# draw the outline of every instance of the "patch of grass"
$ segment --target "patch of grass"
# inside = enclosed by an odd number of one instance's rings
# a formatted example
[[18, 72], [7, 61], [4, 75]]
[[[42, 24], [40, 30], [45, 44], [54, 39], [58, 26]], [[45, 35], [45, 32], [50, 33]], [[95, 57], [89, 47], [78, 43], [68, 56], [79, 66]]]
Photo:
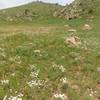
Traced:
[[[64, 37], [68, 35], [65, 35], [70, 33], [62, 33], [54, 33], [53, 29], [53, 33], [48, 35], [44, 34], [33, 35], [33, 37], [30, 33], [29, 35], [25, 34], [18, 34], [6, 37], [5, 38], [0, 40], [0, 48], [4, 50], [3, 52], [5, 56], [4, 55], [4, 59], [1, 59], [0, 70], [0, 72], [1, 80], [5, 79], [9, 79], [9, 84], [1, 85], [0, 84], [1, 90], [1, 99], [6, 95], [16, 95], [15, 90], [24, 94], [23, 99], [27, 99], [26, 100], [35, 98], [36, 100], [40, 100], [44, 99], [45, 100], [50, 99], [54, 92], [58, 91], [58, 90], [62, 91], [63, 84], [60, 80], [61, 78], [66, 77], [68, 82], [66, 83], [65, 87], [67, 86], [64, 91], [69, 95], [67, 96], [73, 100], [81, 100], [79, 99], [87, 100], [91, 100], [91, 98], [88, 93], [86, 98], [84, 98], [85, 93], [89, 90], [86, 89], [91, 88], [96, 89], [96, 86], [99, 81], [99, 72], [97, 71], [97, 67], [99, 67], [99, 60], [98, 53], [100, 48], [95, 45], [93, 45], [94, 41], [90, 38], [93, 38], [89, 36], [88, 37], [91, 41], [92, 42], [88, 42], [90, 46], [89, 46], [87, 51], [83, 49], [79, 48], [76, 48], [68, 47], [65, 43]], [[33, 85], [32, 89], [28, 86], [27, 82], [31, 80], [33, 80], [30, 75], [31, 71], [30, 66], [33, 65], [37, 66], [41, 70], [37, 79], [39, 80], [43, 80], [45, 81], [43, 86], [38, 87]], [[60, 65], [58, 66], [63, 65], [66, 70], [63, 74], [59, 68], [53, 68], [53, 64]], [[85, 35], [81, 35], [78, 31], [78, 35], [84, 40], [88, 41]], [[96, 38], [98, 44], [99, 42], [100, 44], [98, 37], [96, 37], [96, 34], [92, 36]], [[81, 57], [77, 60], [74, 60], [79, 57]], [[12, 76], [13, 73], [15, 73], [15, 76]], [[1, 89], [5, 87], [5, 90]], [[12, 89], [11, 93], [9, 91]], [[73, 86], [76, 85], [76, 88]], [[92, 48], [95, 47], [94, 49]]]

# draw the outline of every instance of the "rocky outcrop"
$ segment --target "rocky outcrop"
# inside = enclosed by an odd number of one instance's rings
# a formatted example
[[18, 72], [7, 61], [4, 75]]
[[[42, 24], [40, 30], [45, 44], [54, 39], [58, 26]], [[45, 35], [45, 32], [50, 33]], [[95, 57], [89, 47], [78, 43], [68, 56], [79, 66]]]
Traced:
[[[13, 22], [14, 21], [19, 21], [17, 20], [21, 21], [22, 19], [22, 21], [26, 20], [27, 21], [31, 21], [35, 18], [38, 17], [37, 13], [32, 11], [33, 10], [25, 9], [21, 12], [19, 12], [15, 14], [10, 14], [6, 11], [4, 10], [0, 12], [0, 19], [7, 21]], [[3, 17], [2, 18], [2, 16], [3, 16]]]
[[92, 14], [95, 10], [96, 7], [99, 6], [100, 2], [99, 0], [75, 0], [74, 2], [69, 5], [66, 6], [60, 11], [55, 12], [54, 14], [55, 18], [56, 16], [62, 18], [68, 19], [68, 20], [81, 17], [83, 15]]

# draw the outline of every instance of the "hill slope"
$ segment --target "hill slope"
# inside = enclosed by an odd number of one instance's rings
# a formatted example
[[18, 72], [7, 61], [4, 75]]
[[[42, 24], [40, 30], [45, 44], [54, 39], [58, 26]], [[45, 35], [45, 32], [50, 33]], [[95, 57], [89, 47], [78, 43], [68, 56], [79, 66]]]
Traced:
[[35, 18], [42, 18], [40, 19], [51, 17], [53, 16], [53, 12], [55, 12], [57, 10], [63, 8], [59, 5], [53, 4], [48, 4], [50, 3], [46, 4], [41, 2], [32, 2], [34, 3], [30, 3], [22, 6], [12, 8], [6, 9], [0, 11], [0, 19], [5, 20], [12, 21], [13, 20], [22, 19], [26, 20], [24, 19], [29, 20], [31, 20]]

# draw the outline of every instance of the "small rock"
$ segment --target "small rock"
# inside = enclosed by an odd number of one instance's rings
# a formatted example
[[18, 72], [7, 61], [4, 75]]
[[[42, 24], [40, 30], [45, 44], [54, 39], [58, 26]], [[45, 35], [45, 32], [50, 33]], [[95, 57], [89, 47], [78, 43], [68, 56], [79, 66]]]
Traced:
[[38, 50], [34, 50], [35, 53], [40, 53], [42, 51]]
[[65, 43], [71, 46], [72, 47], [79, 47], [80, 44], [81, 46], [81, 41], [79, 37], [75, 36], [70, 36], [72, 37], [67, 37], [65, 41]]
[[90, 19], [94, 19], [96, 17], [92, 16], [87, 17]]
[[98, 82], [96, 86], [96, 89], [100, 90], [100, 83]]
[[92, 28], [89, 24], [85, 24], [83, 27], [83, 30], [91, 30]]
[[65, 25], [64, 26], [64, 27], [69, 28], [71, 27], [67, 24]]
[[74, 29], [69, 29], [68, 32], [76, 32], [78, 30]]
[[79, 91], [80, 89], [78, 85], [75, 84], [71, 86], [72, 89], [77, 90]]

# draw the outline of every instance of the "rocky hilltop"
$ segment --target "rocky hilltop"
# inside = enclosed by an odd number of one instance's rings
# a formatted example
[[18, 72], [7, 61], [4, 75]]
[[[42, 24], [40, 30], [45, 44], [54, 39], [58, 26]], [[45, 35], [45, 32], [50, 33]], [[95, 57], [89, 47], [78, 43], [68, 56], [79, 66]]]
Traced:
[[71, 5], [67, 5], [60, 11], [58, 11], [54, 13], [54, 16], [56, 16], [70, 20], [71, 19], [78, 18], [82, 16], [82, 15], [86, 15], [93, 14], [94, 11], [95, 13], [96, 8], [99, 6], [100, 2], [100, 0], [75, 0], [75, 1], [70, 4]]

